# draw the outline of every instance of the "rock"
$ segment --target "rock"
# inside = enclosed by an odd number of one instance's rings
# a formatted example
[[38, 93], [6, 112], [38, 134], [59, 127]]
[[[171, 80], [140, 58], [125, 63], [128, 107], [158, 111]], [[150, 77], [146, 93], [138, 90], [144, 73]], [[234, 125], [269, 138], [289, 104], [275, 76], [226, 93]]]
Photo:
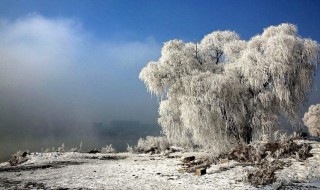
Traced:
[[178, 176], [172, 176], [167, 179], [168, 180], [177, 180], [178, 178]]
[[24, 157], [26, 157], [28, 154], [28, 152], [23, 152], [21, 156]]
[[195, 160], [195, 156], [187, 156], [189, 157], [185, 157], [181, 160], [185, 163], [188, 163], [194, 160]]
[[195, 175], [200, 176], [206, 174], [206, 169], [204, 168], [198, 168], [197, 170], [196, 168]]

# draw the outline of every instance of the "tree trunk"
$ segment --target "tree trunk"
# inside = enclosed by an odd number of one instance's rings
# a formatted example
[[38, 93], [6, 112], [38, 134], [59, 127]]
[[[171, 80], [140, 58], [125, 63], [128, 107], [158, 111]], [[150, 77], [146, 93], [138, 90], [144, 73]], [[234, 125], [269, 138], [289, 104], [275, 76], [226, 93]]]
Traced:
[[252, 128], [248, 126], [248, 127], [245, 128], [242, 133], [241, 137], [243, 141], [247, 144], [250, 144], [248, 143], [252, 142]]

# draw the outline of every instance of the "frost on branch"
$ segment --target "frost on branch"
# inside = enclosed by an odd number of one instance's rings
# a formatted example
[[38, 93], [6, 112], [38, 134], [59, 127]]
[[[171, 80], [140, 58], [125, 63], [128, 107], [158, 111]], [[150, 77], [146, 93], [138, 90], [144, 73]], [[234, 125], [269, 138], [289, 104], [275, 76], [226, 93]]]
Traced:
[[283, 114], [295, 127], [301, 124], [299, 112], [301, 106], [311, 88], [316, 66], [319, 62], [318, 56], [319, 46], [317, 42], [300, 37], [297, 32], [297, 27], [291, 24], [282, 24], [278, 26], [267, 27], [262, 34], [254, 36], [248, 41], [241, 40], [235, 32], [227, 31], [217, 31], [207, 35], [198, 43], [186, 43], [180, 40], [172, 40], [164, 44], [159, 60], [151, 62], [141, 71], [139, 77], [145, 84], [148, 90], [160, 97], [159, 122], [167, 138], [173, 142], [185, 144], [196, 144], [208, 148], [225, 149], [242, 142], [248, 143], [279, 128], [279, 117]]
[[308, 112], [306, 112], [303, 118], [303, 120], [304, 124], [308, 127], [310, 134], [316, 136], [320, 136], [320, 104], [315, 104], [317, 105], [311, 105], [309, 108]]

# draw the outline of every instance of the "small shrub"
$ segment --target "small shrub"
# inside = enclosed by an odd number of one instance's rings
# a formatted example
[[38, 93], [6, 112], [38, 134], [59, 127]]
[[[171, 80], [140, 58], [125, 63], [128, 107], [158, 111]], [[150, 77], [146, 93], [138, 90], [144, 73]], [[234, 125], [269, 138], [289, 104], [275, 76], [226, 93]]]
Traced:
[[284, 163], [278, 160], [274, 160], [273, 162], [267, 162], [265, 159], [256, 169], [249, 171], [247, 176], [246, 177], [246, 181], [252, 185], [256, 187], [257, 187], [260, 185], [265, 185], [274, 183], [276, 180], [276, 176], [274, 172], [280, 169], [283, 169]]
[[303, 118], [303, 120], [304, 124], [308, 127], [310, 134], [316, 136], [320, 136], [320, 104], [315, 104], [317, 105], [311, 105], [309, 108], [308, 112], [306, 112]]
[[134, 153], [135, 152], [135, 148], [133, 147], [128, 144], [127, 145], [127, 151], [130, 153]]
[[62, 147], [58, 147], [57, 151], [61, 153], [66, 152], [66, 148], [63, 142], [61, 146]]
[[13, 154], [11, 160], [10, 158], [9, 163], [11, 166], [15, 166], [18, 165], [27, 161], [29, 159], [26, 157], [28, 154], [28, 152], [26, 152], [18, 151], [17, 153]]
[[70, 151], [73, 152], [79, 152], [78, 148], [71, 148]]
[[146, 139], [140, 138], [138, 141], [137, 147], [136, 148], [139, 153], [159, 153], [170, 148], [170, 144], [167, 138], [163, 136], [157, 137], [151, 136], [147, 136]]
[[114, 153], [115, 151], [115, 150], [112, 145], [111, 143], [110, 145], [106, 145], [106, 147], [104, 147], [101, 149], [101, 153]]
[[47, 153], [51, 152], [51, 150], [52, 149], [48, 148], [47, 149], [46, 148], [44, 152]]
[[261, 143], [259, 143], [248, 145], [241, 145], [235, 148], [229, 153], [228, 158], [230, 160], [235, 160], [239, 162], [259, 162], [268, 156], [269, 156], [275, 159], [292, 157], [300, 160], [304, 160], [312, 155], [310, 151], [312, 147], [306, 143], [300, 144], [295, 143], [293, 140], [289, 139], [289, 140], [281, 142], [281, 141]]
[[265, 185], [270, 184], [276, 181], [275, 171], [282, 169], [285, 163], [278, 159], [283, 158], [294, 158], [300, 161], [304, 160], [313, 155], [309, 152], [312, 148], [311, 146], [305, 143], [299, 144], [295, 143], [292, 139], [287, 139], [287, 140], [263, 142], [257, 142], [253, 144], [249, 145], [241, 145], [232, 150], [227, 156], [229, 160], [235, 160], [239, 162], [252, 162], [256, 163], [257, 168], [248, 172], [245, 180], [254, 186]]
[[82, 147], [83, 145], [82, 140], [79, 146], [79, 152], [82, 152]]

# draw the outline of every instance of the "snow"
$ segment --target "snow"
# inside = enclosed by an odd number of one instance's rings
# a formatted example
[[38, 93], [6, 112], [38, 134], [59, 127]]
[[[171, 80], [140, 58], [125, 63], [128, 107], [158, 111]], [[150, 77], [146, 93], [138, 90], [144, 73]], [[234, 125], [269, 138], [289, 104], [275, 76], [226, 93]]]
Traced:
[[[48, 164], [52, 164], [52, 167], [39, 168], [22, 170], [3, 171], [3, 168], [8, 168], [4, 162], [0, 166], [0, 188], [4, 186], [3, 179], [19, 182], [21, 188], [29, 182], [43, 183], [46, 189], [55, 189], [62, 188], [79, 189], [79, 188], [92, 189], [182, 189], [258, 189], [243, 181], [248, 170], [253, 169], [254, 165], [246, 165], [233, 161], [223, 161], [219, 164], [213, 165], [207, 169], [207, 174], [201, 176], [197, 176], [191, 173], [181, 173], [177, 170], [181, 167], [181, 157], [193, 155], [199, 158], [206, 156], [207, 152], [186, 152], [172, 153], [170, 158], [160, 154], [155, 155], [145, 154], [118, 153], [108, 154], [92, 154], [71, 152], [61, 153], [56, 152], [52, 153], [32, 153], [28, 156], [29, 160], [21, 165], [12, 168], [17, 168], [25, 166], [40, 166]], [[320, 188], [320, 143], [315, 141], [309, 141], [313, 148], [311, 152], [315, 155], [302, 162], [292, 159], [288, 159], [285, 161], [291, 161], [292, 165], [281, 170], [277, 171], [278, 181], [271, 185], [260, 188], [265, 189], [274, 189], [284, 185], [289, 188], [312, 189]], [[11, 187], [5, 186], [9, 189], [13, 189], [18, 185], [12, 185]]]

